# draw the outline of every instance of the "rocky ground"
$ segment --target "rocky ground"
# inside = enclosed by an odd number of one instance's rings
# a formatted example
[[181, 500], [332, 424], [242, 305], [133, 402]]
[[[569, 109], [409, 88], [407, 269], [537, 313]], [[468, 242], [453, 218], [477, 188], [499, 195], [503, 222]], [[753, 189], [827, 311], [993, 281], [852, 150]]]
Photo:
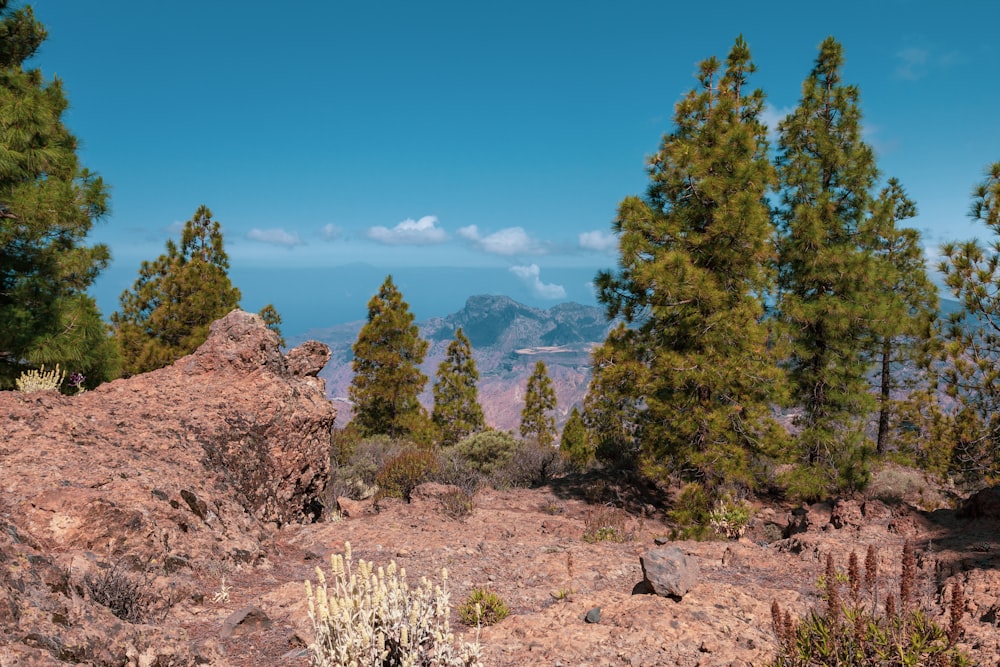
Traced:
[[[345, 518], [317, 520], [317, 493], [327, 473], [322, 439], [333, 418], [316, 372], [324, 360], [324, 348], [306, 345], [285, 355], [255, 317], [242, 313], [218, 322], [206, 346], [173, 367], [76, 395], [0, 393], [0, 667], [66, 665], [157, 667], [188, 665], [267, 667], [308, 665], [311, 636], [303, 583], [350, 541], [355, 556], [383, 565], [395, 559], [414, 580], [447, 570], [453, 610], [474, 587], [489, 587], [507, 601], [513, 613], [480, 633], [485, 665], [765, 665], [776, 649], [769, 616], [772, 600], [797, 613], [819, 604], [816, 583], [828, 553], [844, 568], [850, 551], [876, 546], [883, 587], [894, 588], [904, 539], [917, 545], [921, 603], [938, 615], [952, 583], [961, 582], [966, 591], [962, 643], [978, 665], [1000, 665], [1000, 490], [988, 490], [961, 505], [909, 470], [884, 470], [869, 496], [807, 507], [758, 503], [750, 529], [740, 540], [671, 543], [698, 563], [694, 586], [678, 599], [642, 593], [640, 557], [670, 533], [662, 521], [663, 499], [638, 484], [591, 475], [560, 479], [545, 488], [478, 492], [472, 513], [456, 518], [445, 506], [447, 487], [419, 486], [411, 503], [383, 502], [376, 512], [370, 503], [343, 502]], [[625, 508], [621, 542], [583, 540], [591, 516], [610, 507]], [[453, 629], [471, 639], [476, 633], [453, 616]]]

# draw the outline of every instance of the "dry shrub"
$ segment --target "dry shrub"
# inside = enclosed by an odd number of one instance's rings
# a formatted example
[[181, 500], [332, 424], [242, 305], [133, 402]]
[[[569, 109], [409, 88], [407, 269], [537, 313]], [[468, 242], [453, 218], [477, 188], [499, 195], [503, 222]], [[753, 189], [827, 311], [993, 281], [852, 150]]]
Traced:
[[629, 517], [625, 511], [611, 505], [601, 505], [587, 512], [584, 522], [585, 526], [583, 540], [590, 543], [606, 541], [619, 543], [632, 540], [635, 535], [635, 530], [629, 528]]
[[444, 493], [439, 496], [442, 512], [448, 517], [456, 520], [471, 515], [475, 508], [475, 503], [473, 497], [462, 489], [455, 489]]
[[497, 488], [530, 488], [539, 486], [544, 484], [563, 472], [565, 468], [565, 462], [563, 458], [555, 448], [522, 441], [506, 465], [495, 472], [492, 476], [493, 485]]
[[135, 624], [150, 623], [162, 618], [172, 605], [171, 601], [161, 599], [153, 589], [151, 575], [147, 572], [133, 572], [120, 560], [113, 564], [101, 564], [99, 572], [95, 575], [87, 574], [84, 578], [84, 585], [91, 599], [95, 602], [107, 608], [119, 619]]

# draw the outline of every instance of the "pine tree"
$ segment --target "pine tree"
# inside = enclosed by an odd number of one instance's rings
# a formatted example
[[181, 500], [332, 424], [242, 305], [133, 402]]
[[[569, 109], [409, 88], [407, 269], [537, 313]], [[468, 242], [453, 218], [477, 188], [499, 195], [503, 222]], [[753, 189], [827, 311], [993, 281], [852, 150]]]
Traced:
[[106, 245], [85, 246], [85, 240], [95, 222], [108, 212], [108, 191], [101, 178], [80, 166], [76, 153], [78, 142], [61, 121], [68, 104], [58, 79], [45, 83], [39, 70], [25, 67], [47, 36], [44, 27], [36, 21], [29, 6], [10, 11], [7, 0], [0, 0], [0, 389], [13, 387], [15, 379], [27, 368], [59, 365], [65, 370], [86, 375], [88, 387], [117, 376], [117, 355], [95, 302], [85, 292], [111, 259]]
[[[1000, 241], [995, 241], [986, 247], [974, 240], [962, 243], [952, 242], [942, 246], [943, 259], [939, 266], [948, 287], [962, 305], [962, 310], [951, 315], [945, 335], [943, 379], [949, 395], [958, 401], [954, 438], [957, 443], [951, 466], [968, 480], [982, 480], [1000, 474]], [[984, 181], [975, 188], [971, 216], [983, 223], [996, 235], [1000, 235], [1000, 161], [990, 168]]]
[[871, 207], [871, 192], [878, 174], [872, 149], [862, 140], [858, 88], [841, 83], [842, 48], [832, 37], [822, 43], [816, 64], [805, 82], [799, 107], [780, 124], [777, 163], [781, 189], [780, 221], [782, 226], [778, 311], [792, 348], [788, 364], [794, 399], [802, 406], [800, 443], [805, 461], [822, 476], [837, 473], [843, 486], [863, 483], [863, 461], [869, 444], [863, 434], [862, 422], [873, 406], [868, 380], [869, 358], [866, 354], [878, 298], [877, 264], [861, 235]]
[[[625, 446], [634, 437], [640, 449], [640, 467], [654, 479], [677, 473], [717, 483], [755, 484], [749, 469], [752, 456], [772, 452], [781, 442], [781, 434], [771, 416], [770, 402], [781, 393], [782, 376], [769, 350], [762, 297], [773, 285], [773, 229], [766, 194], [775, 179], [762, 120], [763, 93], [749, 88], [748, 81], [755, 68], [745, 41], [739, 37], [723, 66], [715, 57], [700, 63], [697, 86], [676, 105], [673, 131], [666, 135], [649, 165], [650, 182], [646, 198], [628, 197], [620, 204], [614, 227], [619, 236], [620, 270], [598, 274], [599, 299], [606, 305], [608, 319], [620, 317], [629, 325], [614, 332], [595, 354], [594, 378], [587, 401], [588, 423], [613, 427], [618, 409], [625, 431], [614, 436]], [[599, 454], [609, 443], [603, 438], [598, 443]], [[600, 396], [610, 390], [611, 400]]]
[[285, 347], [286, 343], [280, 327], [282, 320], [280, 315], [273, 304], [268, 304], [263, 307], [259, 313], [266, 326], [277, 334], [279, 339], [279, 346]]
[[563, 429], [560, 440], [560, 453], [573, 464], [581, 468], [587, 465], [593, 457], [593, 450], [588, 443], [587, 430], [579, 408], [574, 407]]
[[556, 406], [556, 393], [544, 362], [538, 361], [532, 374], [528, 380], [525, 397], [525, 405], [521, 414], [520, 434], [524, 438], [532, 441], [540, 446], [545, 447], [553, 445], [555, 437], [555, 420], [554, 413]]
[[163, 367], [192, 352], [207, 339], [211, 323], [227, 314], [238, 306], [241, 296], [239, 289], [233, 286], [228, 276], [229, 262], [225, 250], [220, 222], [212, 219], [212, 212], [204, 204], [184, 226], [179, 247], [171, 238], [166, 245], [166, 252], [155, 261], [142, 263], [139, 277], [131, 289], [120, 296], [121, 310], [111, 316], [115, 338], [122, 355], [124, 372], [130, 376]]
[[482, 431], [485, 427], [483, 411], [478, 401], [477, 383], [479, 375], [472, 353], [471, 343], [460, 327], [456, 332], [455, 338], [448, 346], [445, 359], [440, 363], [437, 372], [437, 380], [433, 390], [434, 404], [432, 419], [440, 431], [440, 444], [444, 446], [452, 446], [469, 435]]
[[590, 440], [595, 444], [595, 457], [602, 462], [631, 468], [636, 465], [643, 439], [642, 432], [646, 410], [641, 388], [648, 386], [650, 370], [649, 356], [641, 350], [639, 344], [640, 332], [621, 324], [610, 332], [604, 343], [592, 352], [592, 373], [584, 403], [583, 418]]
[[912, 394], [922, 379], [925, 386], [927, 374], [912, 374], [912, 366], [926, 366], [928, 349], [937, 313], [937, 290], [927, 275], [925, 258], [918, 230], [900, 227], [897, 222], [916, 216], [916, 206], [907, 196], [899, 181], [891, 178], [876, 200], [872, 214], [863, 235], [876, 260], [876, 293], [880, 298], [875, 309], [871, 343], [872, 355], [878, 367], [877, 381], [878, 423], [876, 451], [879, 455], [885, 454], [889, 446], [893, 413], [903, 409], [899, 400], [892, 397], [894, 391], [904, 390]]
[[349, 391], [349, 398], [354, 404], [353, 423], [362, 436], [385, 435], [395, 438], [409, 437], [426, 428], [429, 419], [417, 399], [428, 379], [419, 369], [429, 345], [420, 335], [409, 307], [394, 284], [390, 274], [368, 304], [367, 323], [363, 326], [353, 347], [354, 359], [352, 363], [354, 375]]

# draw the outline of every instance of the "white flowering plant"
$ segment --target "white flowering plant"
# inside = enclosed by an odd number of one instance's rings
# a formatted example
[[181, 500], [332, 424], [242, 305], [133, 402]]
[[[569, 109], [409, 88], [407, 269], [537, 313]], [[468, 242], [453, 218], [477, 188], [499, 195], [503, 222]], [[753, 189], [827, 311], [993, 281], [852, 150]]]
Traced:
[[442, 584], [436, 585], [422, 577], [419, 587], [410, 588], [407, 582], [405, 569], [399, 568], [394, 561], [385, 567], [377, 567], [361, 558], [355, 566], [352, 560], [351, 545], [346, 542], [345, 553], [331, 556], [331, 579], [317, 567], [317, 584], [306, 581], [308, 612], [315, 630], [315, 639], [311, 647], [313, 667], [367, 667], [371, 665], [399, 665], [403, 667], [478, 667], [482, 662], [479, 642], [456, 641], [450, 627], [450, 609], [446, 570], [442, 570]]

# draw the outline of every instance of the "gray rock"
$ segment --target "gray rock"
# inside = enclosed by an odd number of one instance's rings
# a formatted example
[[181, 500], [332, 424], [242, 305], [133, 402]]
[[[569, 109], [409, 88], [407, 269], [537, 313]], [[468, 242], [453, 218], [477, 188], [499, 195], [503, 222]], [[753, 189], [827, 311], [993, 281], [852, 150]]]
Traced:
[[600, 622], [601, 616], [601, 607], [596, 607], [587, 612], [584, 620], [588, 623], [595, 624]]
[[644, 575], [644, 579], [656, 594], [667, 597], [681, 598], [697, 584], [700, 574], [698, 565], [694, 557], [686, 554], [676, 547], [659, 547], [649, 551], [640, 557], [640, 562]]

